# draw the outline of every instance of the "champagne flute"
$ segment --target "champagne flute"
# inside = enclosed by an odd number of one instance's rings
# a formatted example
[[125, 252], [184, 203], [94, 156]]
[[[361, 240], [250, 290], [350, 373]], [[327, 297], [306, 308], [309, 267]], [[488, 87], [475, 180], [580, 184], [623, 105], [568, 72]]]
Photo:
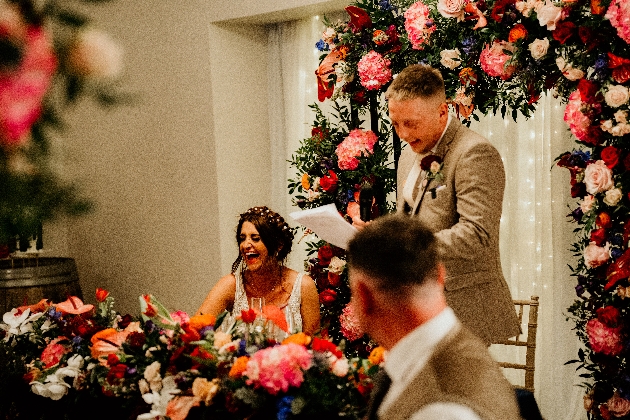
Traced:
[[256, 314], [256, 318], [253, 325], [256, 332], [262, 332], [264, 327], [263, 325], [264, 323], [262, 315], [262, 310], [265, 304], [265, 300], [264, 297], [252, 297], [250, 301], [250, 309], [254, 310]]

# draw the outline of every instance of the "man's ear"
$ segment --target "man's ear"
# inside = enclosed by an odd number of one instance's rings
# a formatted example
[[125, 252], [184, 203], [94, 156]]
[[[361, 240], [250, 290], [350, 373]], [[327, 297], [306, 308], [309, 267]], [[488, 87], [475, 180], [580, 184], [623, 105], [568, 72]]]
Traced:
[[444, 263], [438, 262], [437, 265], [437, 282], [443, 287], [444, 287], [446, 274], [446, 270], [443, 264]]
[[374, 292], [371, 285], [361, 281], [358, 281], [355, 288], [356, 292], [356, 297], [358, 302], [361, 307], [364, 314], [369, 315], [373, 314], [375, 310], [376, 305], [375, 304], [376, 302]]

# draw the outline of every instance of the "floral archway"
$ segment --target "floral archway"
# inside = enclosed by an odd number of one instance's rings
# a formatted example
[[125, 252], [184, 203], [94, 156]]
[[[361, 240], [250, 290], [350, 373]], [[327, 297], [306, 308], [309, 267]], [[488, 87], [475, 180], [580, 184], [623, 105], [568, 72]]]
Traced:
[[[302, 176], [289, 182], [295, 202], [304, 209], [334, 202], [342, 214], [351, 215], [358, 211], [357, 194], [360, 186], [369, 183], [378, 191], [378, 205], [373, 208], [374, 215], [392, 210], [386, 196], [394, 189], [394, 163], [401, 147], [389, 125], [381, 96], [394, 75], [410, 64], [423, 62], [442, 70], [453, 109], [461, 118], [470, 120], [491, 113], [516, 120], [517, 115], [531, 116], [541, 95], [548, 91], [566, 103], [564, 118], [575, 139], [575, 147], [558, 156], [557, 164], [571, 170], [572, 219], [576, 224], [574, 241], [569, 246], [577, 258], [569, 262], [573, 277], [563, 280], [575, 283], [577, 298], [568, 310], [584, 347], [573, 360], [584, 381], [586, 409], [596, 418], [624, 418], [630, 410], [630, 377], [626, 369], [629, 271], [628, 187], [629, 149], [622, 140], [630, 131], [627, 121], [630, 71], [629, 30], [626, 24], [630, 11], [623, 1], [560, 2], [524, 1], [392, 1], [360, 0], [347, 7], [349, 22], [330, 22], [317, 46], [322, 54], [317, 72], [319, 101], [332, 101], [334, 112], [327, 114], [316, 105], [312, 134], [295, 153], [291, 162]], [[332, 337], [349, 340], [349, 351], [362, 352], [371, 345], [353, 323], [347, 306], [348, 296], [342, 251], [320, 241], [311, 245], [310, 272], [318, 282], [326, 326]]]

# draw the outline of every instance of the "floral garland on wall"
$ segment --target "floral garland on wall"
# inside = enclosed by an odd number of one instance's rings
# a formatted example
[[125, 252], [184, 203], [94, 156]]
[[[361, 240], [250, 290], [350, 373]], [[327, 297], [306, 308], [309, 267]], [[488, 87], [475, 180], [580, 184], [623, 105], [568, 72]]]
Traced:
[[88, 17], [76, 10], [80, 3], [95, 4], [100, 0], [77, 0], [73, 2], [50, 0], [0, 0], [0, 258], [4, 258], [17, 249], [26, 250], [35, 236], [41, 241], [41, 224], [63, 214], [71, 215], [84, 213], [91, 207], [87, 199], [80, 197], [76, 187], [62, 180], [52, 167], [50, 153], [52, 136], [61, 132], [65, 126], [61, 115], [85, 96], [92, 96], [103, 106], [110, 106], [124, 99], [115, 87], [115, 82], [122, 70], [122, 51], [109, 35], [93, 26]]
[[[316, 46], [323, 53], [316, 73], [319, 101], [330, 100], [336, 111], [326, 117], [315, 104], [316, 117], [311, 138], [305, 139], [291, 161], [303, 178], [289, 181], [295, 203], [304, 209], [334, 202], [341, 214], [350, 218], [357, 210], [357, 192], [362, 180], [381, 182], [381, 201], [392, 189], [394, 156], [377, 155], [364, 134], [362, 144], [351, 150], [344, 143], [357, 144], [352, 130], [362, 130], [360, 117], [369, 114], [379, 151], [396, 153], [397, 145], [386, 119], [382, 96], [393, 77], [409, 64], [426, 63], [442, 71], [450, 104], [456, 114], [467, 121], [492, 112], [506, 117], [531, 116], [542, 93], [549, 91], [567, 103], [564, 118], [576, 141], [576, 148], [558, 157], [557, 164], [571, 171], [571, 194], [576, 204], [570, 216], [576, 224], [573, 248], [577, 262], [572, 265], [578, 299], [567, 311], [584, 346], [574, 361], [584, 382], [586, 411], [595, 419], [630, 418], [630, 376], [627, 371], [630, 330], [630, 147], [624, 141], [630, 133], [629, 111], [630, 91], [630, 2], [626, 0], [425, 0], [421, 1], [359, 0], [347, 7], [348, 22], [324, 22], [327, 26]], [[345, 290], [347, 283], [343, 253], [320, 241], [309, 246], [313, 257], [306, 263], [318, 284], [325, 325], [340, 325], [333, 333], [334, 339], [366, 342], [354, 325]], [[376, 201], [379, 212], [391, 210], [391, 204]], [[358, 163], [346, 164], [351, 153]]]

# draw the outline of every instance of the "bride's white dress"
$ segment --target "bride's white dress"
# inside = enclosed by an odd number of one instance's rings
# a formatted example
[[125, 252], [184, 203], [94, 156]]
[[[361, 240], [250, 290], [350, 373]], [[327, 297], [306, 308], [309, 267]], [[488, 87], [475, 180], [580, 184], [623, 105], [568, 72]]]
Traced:
[[[301, 302], [301, 285], [303, 273], [298, 273], [295, 280], [291, 294], [286, 305], [280, 308], [284, 314], [291, 333], [302, 332], [302, 319], [300, 310]], [[249, 301], [244, 288], [240, 270], [236, 270], [234, 274], [236, 279], [236, 286], [234, 303], [232, 312], [226, 316], [223, 325], [228, 326], [232, 324], [237, 316], [241, 314], [241, 311], [245, 311], [249, 309]]]

